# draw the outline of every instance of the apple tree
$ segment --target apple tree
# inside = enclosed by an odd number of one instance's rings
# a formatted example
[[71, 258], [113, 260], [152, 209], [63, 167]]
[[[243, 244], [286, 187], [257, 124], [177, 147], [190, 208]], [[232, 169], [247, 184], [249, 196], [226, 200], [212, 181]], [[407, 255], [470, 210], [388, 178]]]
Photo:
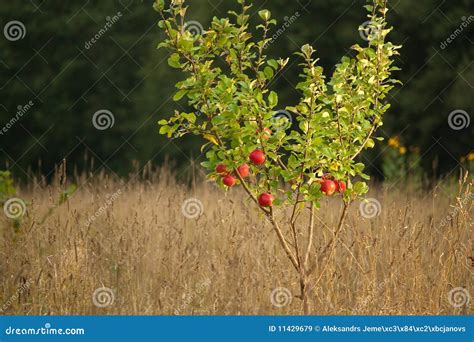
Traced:
[[[294, 268], [299, 279], [303, 312], [310, 313], [309, 295], [315, 263], [333, 250], [346, 217], [349, 204], [367, 192], [365, 166], [357, 158], [363, 150], [375, 147], [375, 132], [382, 124], [382, 117], [389, 107], [386, 97], [397, 81], [389, 77], [394, 69], [393, 58], [399, 47], [387, 41], [387, 36], [391, 30], [386, 21], [387, 8], [385, 0], [372, 0], [365, 7], [368, 12], [368, 19], [363, 28], [367, 43], [363, 45], [352, 45], [353, 55], [343, 57], [330, 77], [326, 77], [318, 62], [316, 49], [306, 44], [295, 54], [301, 65], [301, 82], [296, 86], [302, 95], [297, 103], [277, 113], [278, 94], [270, 88], [273, 81], [289, 62], [290, 58], [272, 59], [265, 54], [265, 47], [271, 40], [271, 30], [276, 23], [268, 10], [259, 10], [258, 38], [249, 33], [251, 5], [244, 0], [237, 0], [241, 7], [239, 12], [229, 12], [229, 18], [214, 18], [209, 28], [203, 32], [193, 33], [186, 29], [187, 0], [156, 0], [154, 7], [161, 17], [159, 24], [168, 38], [158, 46], [170, 50], [169, 65], [182, 71], [187, 78], [176, 84], [175, 102], [185, 98], [193, 111], [187, 112], [176, 111], [169, 119], [160, 121], [160, 133], [175, 138], [189, 133], [205, 138], [202, 150], [206, 149], [206, 161], [201, 164], [209, 171], [209, 177], [225, 188], [240, 186], [270, 221], [284, 252]], [[321, 197], [338, 194], [344, 206], [330, 242], [318, 254], [313, 247], [315, 220]], [[276, 210], [287, 210], [290, 218], [277, 219]], [[298, 219], [303, 211], [309, 211], [309, 222], [303, 223]]]

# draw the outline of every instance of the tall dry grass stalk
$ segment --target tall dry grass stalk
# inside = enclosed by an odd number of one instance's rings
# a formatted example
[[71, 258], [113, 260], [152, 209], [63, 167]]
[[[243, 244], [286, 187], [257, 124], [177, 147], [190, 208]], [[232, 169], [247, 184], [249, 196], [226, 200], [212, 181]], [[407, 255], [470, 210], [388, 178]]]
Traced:
[[[89, 178], [85, 175], [77, 176], [78, 191], [67, 201], [58, 207], [57, 199], [67, 185], [65, 178], [58, 176], [51, 186], [38, 181], [22, 188], [18, 196], [28, 203], [28, 213], [23, 217], [19, 231], [15, 232], [11, 221], [2, 215], [0, 220], [0, 311], [4, 314], [145, 314], [277, 314], [301, 314], [302, 302], [295, 297], [298, 293], [298, 280], [280, 246], [270, 224], [240, 190], [234, 189], [225, 195], [212, 184], [201, 182], [189, 187], [177, 183], [168, 170], [147, 174], [145, 179], [127, 181], [113, 179], [104, 174]], [[338, 236], [334, 235], [343, 205], [340, 198], [326, 199], [315, 215], [314, 252], [308, 261], [314, 269], [309, 295], [311, 314], [471, 314], [473, 300], [457, 309], [448, 300], [448, 293], [452, 288], [463, 287], [467, 293], [472, 292], [473, 266], [469, 258], [473, 257], [472, 200], [473, 182], [464, 177], [454, 194], [453, 188], [436, 187], [432, 192], [415, 193], [405, 186], [389, 187], [380, 185], [373, 187], [368, 197], [375, 198], [381, 203], [380, 215], [371, 219], [362, 217], [358, 202], [349, 208], [346, 220]], [[202, 205], [202, 214], [194, 218], [187, 218], [182, 211], [183, 201], [195, 197]], [[112, 289], [113, 303], [108, 297], [104, 306], [98, 305], [94, 292], [103, 287]], [[337, 243], [324, 258], [317, 258], [334, 237]], [[292, 213], [277, 211], [277, 217], [288, 216]], [[301, 220], [309, 219], [302, 214]]]

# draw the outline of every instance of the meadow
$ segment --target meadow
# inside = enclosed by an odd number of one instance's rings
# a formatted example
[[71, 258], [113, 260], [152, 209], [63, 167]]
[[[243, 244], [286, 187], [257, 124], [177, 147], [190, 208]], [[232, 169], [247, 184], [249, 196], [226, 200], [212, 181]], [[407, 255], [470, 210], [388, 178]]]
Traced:
[[[17, 196], [25, 201], [28, 210], [17, 223], [2, 215], [0, 221], [0, 305], [1, 314], [42, 315], [113, 315], [228, 315], [293, 315], [302, 313], [301, 301], [297, 298], [298, 280], [280, 246], [270, 224], [241, 189], [235, 188], [225, 194], [213, 184], [196, 176], [189, 182], [177, 182], [173, 173], [167, 167], [157, 170], [148, 169], [126, 181], [102, 173], [93, 176], [86, 174], [67, 179], [59, 173], [51, 184], [38, 179], [20, 187]], [[408, 184], [372, 184], [368, 197], [377, 199], [381, 205], [377, 214], [370, 219], [362, 215], [359, 202], [353, 203], [334, 250], [323, 259], [317, 257], [333, 237], [342, 206], [340, 197], [324, 199], [316, 217], [316, 229], [313, 241], [316, 253], [310, 257], [316, 271], [311, 279], [310, 314], [329, 315], [366, 314], [381, 315], [433, 315], [472, 314], [472, 302], [462, 298], [448, 298], [451, 290], [460, 287], [472, 292], [473, 268], [473, 223], [472, 178], [466, 175], [457, 182], [446, 181], [421, 192]], [[58, 200], [71, 182], [77, 184], [76, 192], [62, 202]], [[279, 210], [278, 217], [291, 214]], [[464, 305], [456, 305], [456, 300], [464, 300]]]

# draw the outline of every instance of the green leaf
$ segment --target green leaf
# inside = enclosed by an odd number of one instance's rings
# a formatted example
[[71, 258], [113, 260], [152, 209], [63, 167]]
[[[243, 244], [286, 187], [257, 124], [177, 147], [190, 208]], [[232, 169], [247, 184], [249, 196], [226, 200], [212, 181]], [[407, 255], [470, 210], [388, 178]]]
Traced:
[[268, 80], [272, 79], [274, 75], [274, 70], [270, 67], [268, 66], [264, 68], [264, 73], [266, 77]]
[[194, 123], [196, 122], [196, 115], [192, 112], [190, 113], [182, 113], [182, 117], [188, 120], [189, 122]]
[[268, 21], [271, 17], [271, 12], [265, 9], [260, 11], [259, 12], [259, 16], [263, 19], [261, 20]]
[[303, 56], [307, 58], [311, 58], [312, 54], [314, 53], [314, 49], [311, 45], [307, 44], [301, 48], [302, 53], [303, 51]]
[[67, 189], [62, 192], [59, 199], [59, 205], [63, 204], [66, 200], [67, 200], [76, 192], [77, 188], [78, 187], [74, 184], [72, 184], [68, 186]]
[[267, 64], [270, 66], [274, 69], [277, 70], [279, 68], [279, 64], [276, 60], [272, 59], [270, 60], [269, 61], [268, 59]]
[[175, 53], [173, 53], [168, 59], [168, 63], [172, 68], [176, 68], [177, 69], [181, 68], [180, 59], [180, 58], [179, 54]]
[[153, 5], [154, 10], [158, 12], [160, 12], [164, 10], [164, 6], [165, 6], [164, 0], [155, 0], [155, 3]]
[[375, 145], [375, 144], [374, 140], [370, 139], [369, 139], [366, 144], [366, 147], [369, 148], [369, 149], [374, 147]]
[[185, 90], [180, 90], [174, 95], [173, 99], [174, 101], [178, 101], [184, 97], [187, 93], [189, 91]]
[[373, 6], [371, 5], [365, 5], [364, 7], [368, 12], [372, 12], [373, 10]]
[[166, 135], [169, 131], [171, 127], [166, 125], [162, 126], [161, 126], [159, 130], [159, 134], [164, 135]]
[[269, 107], [271, 108], [275, 107], [278, 103], [278, 95], [273, 91], [271, 91], [268, 98], [269, 103]]
[[283, 204], [283, 200], [278, 198], [274, 200], [273, 203], [275, 206], [279, 206]]
[[359, 196], [364, 194], [367, 193], [368, 189], [368, 187], [366, 183], [364, 182], [356, 182], [354, 185], [354, 192]]

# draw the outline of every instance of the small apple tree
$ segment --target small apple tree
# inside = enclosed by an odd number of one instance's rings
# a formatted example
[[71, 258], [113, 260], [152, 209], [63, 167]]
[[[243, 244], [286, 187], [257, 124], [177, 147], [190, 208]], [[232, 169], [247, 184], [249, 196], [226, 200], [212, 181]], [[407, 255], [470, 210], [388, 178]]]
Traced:
[[[162, 15], [158, 26], [166, 32], [167, 38], [158, 47], [170, 49], [169, 66], [181, 70], [187, 78], [177, 84], [176, 102], [185, 97], [194, 112], [177, 112], [169, 119], [160, 121], [160, 133], [174, 138], [189, 134], [200, 135], [208, 141], [201, 148], [207, 148], [206, 161], [201, 164], [209, 171], [209, 176], [226, 189], [239, 184], [270, 221], [283, 249], [298, 274], [304, 314], [309, 313], [310, 278], [316, 263], [332, 253], [345, 219], [350, 203], [366, 193], [368, 188], [363, 180], [370, 178], [363, 173], [365, 166], [356, 159], [363, 150], [374, 146], [375, 132], [382, 124], [382, 117], [389, 107], [385, 97], [397, 81], [390, 78], [391, 71], [397, 69], [391, 65], [399, 47], [387, 42], [386, 38], [391, 29], [386, 22], [386, 0], [372, 0], [365, 7], [369, 13], [364, 29], [367, 34], [367, 46], [353, 45], [354, 57], [344, 56], [336, 66], [331, 78], [327, 80], [311, 46], [305, 44], [297, 54], [301, 60], [302, 74], [297, 88], [302, 93], [297, 105], [286, 108], [288, 116], [282, 119], [274, 114], [279, 101], [277, 93], [269, 89], [272, 82], [289, 62], [289, 58], [276, 60], [267, 57], [265, 52], [272, 26], [276, 24], [268, 10], [259, 10], [260, 24], [255, 28], [261, 32], [261, 39], [255, 39], [249, 31], [250, 6], [243, 0], [237, 0], [241, 7], [240, 13], [229, 12], [230, 18], [214, 18], [209, 29], [202, 33], [194, 34], [186, 30], [186, 0], [155, 0], [154, 9]], [[316, 256], [313, 250], [315, 213], [323, 196], [337, 192], [341, 193], [343, 209], [332, 239]], [[290, 210], [289, 219], [277, 219], [274, 207]], [[300, 223], [299, 216], [306, 209], [309, 213], [309, 223]], [[294, 120], [292, 127], [285, 125], [285, 120]]]

